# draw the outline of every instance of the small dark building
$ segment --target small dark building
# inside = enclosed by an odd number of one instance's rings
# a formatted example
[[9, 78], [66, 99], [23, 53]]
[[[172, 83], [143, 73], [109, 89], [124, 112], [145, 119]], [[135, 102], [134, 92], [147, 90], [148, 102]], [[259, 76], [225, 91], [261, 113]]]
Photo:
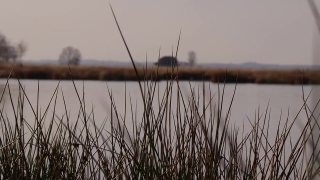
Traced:
[[165, 56], [161, 58], [160, 58], [156, 64], [155, 62], [155, 65], [164, 66], [173, 66], [171, 65], [175, 66], [178, 65], [178, 61], [177, 58], [170, 56]]

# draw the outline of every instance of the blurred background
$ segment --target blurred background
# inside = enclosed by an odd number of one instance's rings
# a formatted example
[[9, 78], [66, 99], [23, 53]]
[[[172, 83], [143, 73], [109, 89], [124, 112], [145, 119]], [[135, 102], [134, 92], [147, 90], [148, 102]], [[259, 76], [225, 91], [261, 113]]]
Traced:
[[313, 61], [312, 57], [313, 39], [315, 28], [315, 22], [307, 1], [295, 0], [285, 0], [279, 1], [275, 0], [261, 1], [247, 0], [239, 1], [235, 0], [225, 1], [195, 1], [189, 0], [165, 1], [153, 1], [143, 0], [131, 1], [127, 0], [95, 1], [59, 0], [47, 2], [39, 0], [31, 0], [27, 1], [1, 1], [0, 12], [0, 31], [12, 42], [24, 41], [28, 46], [28, 50], [22, 58], [26, 61], [57, 60], [64, 46], [73, 46], [80, 50], [83, 60], [109, 60], [121, 62], [128, 62], [129, 58], [126, 52], [114, 22], [109, 6], [109, 2], [112, 4], [125, 37], [136, 61], [144, 61], [147, 53], [149, 61], [156, 61], [158, 57], [159, 47], [163, 55], [170, 55], [177, 44], [180, 29], [182, 29], [178, 58], [182, 61], [188, 61], [188, 52], [193, 51], [197, 53], [197, 63], [242, 63], [249, 62], [286, 65], [290, 64], [307, 65], [312, 65]]

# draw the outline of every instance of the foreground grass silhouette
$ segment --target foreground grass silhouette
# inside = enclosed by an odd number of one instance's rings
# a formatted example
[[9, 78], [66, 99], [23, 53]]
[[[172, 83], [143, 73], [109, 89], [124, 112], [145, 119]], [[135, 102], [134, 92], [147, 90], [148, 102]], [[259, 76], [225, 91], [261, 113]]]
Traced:
[[[234, 93], [231, 102], [224, 102], [224, 87], [223, 82], [217, 90], [196, 90], [192, 87], [185, 89], [181, 88], [178, 80], [171, 80], [166, 82], [166, 91], [162, 94], [157, 94], [158, 82], [154, 81], [146, 81], [142, 83], [143, 103], [145, 107], [137, 107], [129, 100], [131, 108], [122, 113], [118, 111], [111, 91], [108, 92], [109, 100], [106, 109], [112, 109], [112, 113], [104, 120], [95, 119], [94, 111], [85, 105], [84, 94], [79, 94], [78, 90], [74, 84], [74, 92], [78, 97], [78, 107], [68, 107], [58, 83], [56, 88], [47, 107], [41, 107], [32, 104], [24, 90], [23, 85], [19, 80], [18, 104], [13, 100], [8, 80], [0, 99], [1, 103], [6, 91], [14, 114], [14, 119], [10, 119], [4, 110], [0, 110], [0, 124], [1, 128], [0, 141], [0, 179], [123, 179], [256, 179], [311, 179], [319, 173], [318, 156], [306, 155], [310, 150], [314, 151], [318, 141], [311, 141], [311, 135], [315, 127], [313, 111], [306, 103], [302, 104], [299, 114], [305, 113], [304, 125], [301, 129], [299, 139], [292, 140], [290, 136], [292, 127], [297, 121], [297, 117], [293, 119], [286, 119], [282, 128], [278, 128], [276, 137], [273, 141], [268, 138], [270, 119], [269, 107], [262, 113], [258, 112], [255, 119], [250, 121], [252, 128], [248, 134], [241, 134], [236, 126], [229, 123]], [[63, 99], [65, 112], [59, 115], [55, 112], [58, 93]], [[31, 121], [25, 119], [24, 109], [30, 106], [34, 114]], [[68, 114], [70, 109], [78, 112], [78, 116], [72, 119]], [[143, 115], [141, 119], [137, 119], [136, 110], [141, 111]], [[228, 110], [221, 107], [224, 103], [230, 103]], [[102, 126], [95, 125], [97, 121], [103, 121]], [[155, 100], [159, 99], [159, 106], [154, 106]], [[308, 100], [309, 96], [305, 96], [304, 103]], [[176, 91], [172, 91], [174, 86], [178, 87]], [[172, 106], [173, 101], [179, 102]], [[199, 99], [204, 99], [201, 105]], [[128, 126], [129, 121], [132, 125]]]

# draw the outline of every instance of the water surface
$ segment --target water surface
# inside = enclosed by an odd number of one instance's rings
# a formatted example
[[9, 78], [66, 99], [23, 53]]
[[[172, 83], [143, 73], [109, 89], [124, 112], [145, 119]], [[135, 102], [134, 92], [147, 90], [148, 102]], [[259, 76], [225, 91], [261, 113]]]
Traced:
[[[76, 92], [74, 85], [71, 81], [61, 81], [58, 87], [59, 91], [56, 104], [55, 112], [55, 116], [59, 118], [65, 118], [67, 113], [71, 122], [78, 118], [80, 106], [79, 98], [85, 101], [85, 108], [88, 116], [94, 114], [94, 120], [99, 126], [106, 119], [111, 119], [111, 105], [110, 94], [114, 100], [118, 112], [121, 117], [126, 119], [127, 125], [130, 130], [132, 123], [132, 109], [134, 112], [134, 117], [137, 117], [137, 122], [142, 117], [143, 107], [140, 90], [137, 82], [123, 82], [83, 81], [74, 81], [78, 94]], [[289, 117], [289, 123], [293, 121], [301, 108], [303, 104], [302, 94], [302, 85], [268, 85], [246, 84], [238, 84], [236, 90], [230, 117], [231, 124], [246, 132], [251, 131], [251, 125], [249, 119], [252, 123], [256, 119], [258, 112], [261, 116], [269, 106], [270, 118], [270, 125], [269, 134], [271, 139], [274, 138], [280, 121], [281, 127], [285, 120]], [[22, 80], [21, 83], [35, 112], [32, 109], [27, 100], [24, 103], [24, 117], [29, 123], [33, 124], [35, 119], [35, 113], [43, 115], [47, 108], [51, 98], [59, 81], [47, 80], [39, 81], [39, 92], [38, 89], [38, 81], [30, 80]], [[3, 108], [8, 117], [12, 119], [14, 124], [14, 116], [12, 104], [16, 107], [18, 102], [19, 88], [17, 80], [9, 80], [10, 91], [6, 90], [2, 102]], [[191, 89], [194, 89], [195, 94], [199, 96], [199, 104], [202, 108], [203, 86], [203, 82], [193, 82], [181, 81], [180, 86], [185, 100], [190, 97]], [[213, 104], [218, 102], [218, 85], [220, 88], [220, 94], [222, 94], [223, 85], [209, 83], [205, 83], [205, 100], [207, 103], [209, 99], [209, 90], [213, 96]], [[235, 84], [225, 84], [223, 107], [223, 112], [226, 113], [230, 104], [235, 87]], [[161, 80], [156, 88], [155, 98], [153, 106], [156, 113], [159, 108], [159, 104], [164, 94], [167, 83]], [[174, 115], [177, 102], [177, 86], [174, 84], [172, 98], [172, 112]], [[292, 138], [296, 140], [299, 136], [300, 128], [295, 124], [292, 130]], [[53, 106], [53, 101], [48, 110], [45, 127], [52, 118]], [[301, 124], [305, 123], [307, 119], [304, 110], [298, 117]], [[318, 89], [320, 86], [304, 86], [304, 92], [307, 96], [313, 87]], [[7, 80], [0, 80], [2, 91]], [[13, 100], [11, 104], [10, 97], [10, 93]]]

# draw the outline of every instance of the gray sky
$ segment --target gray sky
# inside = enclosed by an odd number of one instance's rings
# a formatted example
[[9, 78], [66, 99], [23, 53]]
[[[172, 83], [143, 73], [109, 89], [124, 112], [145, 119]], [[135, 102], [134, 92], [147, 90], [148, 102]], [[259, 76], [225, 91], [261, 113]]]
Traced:
[[178, 59], [186, 60], [188, 56], [188, 51], [193, 50], [197, 53], [198, 62], [240, 63], [250, 61], [262, 63], [293, 64], [312, 64], [312, 52], [313, 34], [315, 30], [314, 20], [306, 0], [227, 0], [164, 0], [160, 1], [152, 0], [60, 0], [51, 1], [35, 0], [20, 1], [0, 0], [0, 31], [8, 37], [11, 41], [16, 42], [23, 40], [28, 43], [29, 49], [24, 59], [40, 60], [45, 59], [57, 59], [63, 47], [70, 45], [77, 47], [82, 53], [83, 58], [89, 59], [130, 61], [118, 32], [109, 7], [109, 1], [113, 7], [127, 42], [135, 60], [144, 61], [147, 53], [150, 61], [157, 60], [160, 46], [162, 55], [171, 55], [172, 48], [176, 48], [180, 28], [182, 28], [181, 40]]

